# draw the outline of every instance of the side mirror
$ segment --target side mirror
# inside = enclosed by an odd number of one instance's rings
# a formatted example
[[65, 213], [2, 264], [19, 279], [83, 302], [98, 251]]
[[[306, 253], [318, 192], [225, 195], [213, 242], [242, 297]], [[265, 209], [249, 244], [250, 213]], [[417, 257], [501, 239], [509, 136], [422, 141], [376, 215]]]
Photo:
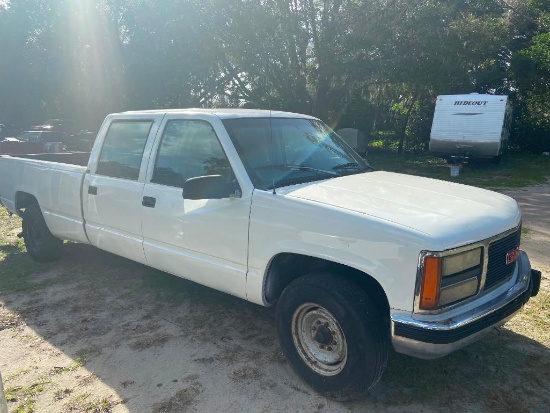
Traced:
[[206, 175], [187, 179], [184, 184], [182, 195], [184, 199], [198, 200], [199, 199], [218, 199], [240, 197], [241, 195], [238, 186], [221, 175]]

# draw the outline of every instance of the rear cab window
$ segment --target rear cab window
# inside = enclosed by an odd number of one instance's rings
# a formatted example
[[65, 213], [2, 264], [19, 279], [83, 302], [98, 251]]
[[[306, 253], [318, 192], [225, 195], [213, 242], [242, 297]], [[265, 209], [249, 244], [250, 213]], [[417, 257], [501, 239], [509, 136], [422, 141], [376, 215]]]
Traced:
[[114, 120], [109, 127], [105, 137], [97, 165], [96, 174], [111, 177], [132, 180], [138, 180], [143, 155], [150, 131], [153, 124], [153, 120]]

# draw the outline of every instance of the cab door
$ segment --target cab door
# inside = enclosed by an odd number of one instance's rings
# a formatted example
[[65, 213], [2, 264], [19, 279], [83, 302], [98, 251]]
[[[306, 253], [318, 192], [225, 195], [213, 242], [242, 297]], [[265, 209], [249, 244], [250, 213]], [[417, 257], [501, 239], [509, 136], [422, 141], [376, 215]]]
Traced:
[[[142, 219], [145, 254], [148, 264], [160, 269], [237, 296], [245, 298], [248, 233], [248, 220], [250, 211], [251, 193], [241, 194], [233, 169], [214, 128], [207, 118], [181, 114], [168, 117], [164, 120], [160, 137], [151, 157], [149, 170], [143, 193]], [[186, 199], [183, 189], [186, 180], [207, 175], [220, 175], [235, 185], [235, 193], [222, 199]]]
[[103, 126], [108, 129], [103, 135], [103, 141], [98, 153], [91, 153], [90, 169], [86, 175], [82, 194], [86, 233], [91, 243], [99, 248], [139, 262], [146, 263], [142, 245], [143, 238], [141, 229], [142, 195], [147, 164], [154, 136], [160, 123], [160, 119], [147, 115], [128, 115], [127, 117], [112, 119]]

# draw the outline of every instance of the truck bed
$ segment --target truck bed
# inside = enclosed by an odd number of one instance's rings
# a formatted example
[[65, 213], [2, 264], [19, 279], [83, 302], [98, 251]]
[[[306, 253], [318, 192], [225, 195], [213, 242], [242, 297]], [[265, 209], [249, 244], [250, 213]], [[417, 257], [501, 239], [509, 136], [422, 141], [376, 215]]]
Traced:
[[46, 221], [53, 234], [59, 238], [81, 242], [88, 242], [84, 229], [81, 205], [81, 190], [89, 153], [51, 153], [53, 154], [21, 155], [14, 157], [5, 155], [0, 157], [0, 202], [10, 211], [21, 216], [22, 200], [21, 194], [26, 193], [25, 197], [32, 196], [37, 200]]
[[62, 163], [72, 165], [87, 166], [90, 154], [90, 152], [63, 152], [61, 153], [47, 153], [33, 154], [11, 155], [0, 155], [1, 158], [8, 157], [12, 157], [45, 161], [57, 163]]

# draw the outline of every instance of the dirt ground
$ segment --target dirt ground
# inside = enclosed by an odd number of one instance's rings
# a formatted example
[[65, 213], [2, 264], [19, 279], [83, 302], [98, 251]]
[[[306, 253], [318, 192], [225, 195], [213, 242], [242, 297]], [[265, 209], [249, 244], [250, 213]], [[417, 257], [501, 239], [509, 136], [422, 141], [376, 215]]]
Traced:
[[546, 288], [550, 290], [550, 184], [533, 186], [513, 191], [502, 191], [507, 195], [515, 199], [521, 206], [523, 219], [523, 228], [522, 249], [528, 252], [533, 267], [543, 271], [544, 276], [543, 281]]
[[[150, 269], [85, 245], [66, 244], [64, 257], [58, 263], [43, 265], [30, 263], [23, 252], [11, 251], [5, 260], [18, 260], [28, 268], [23, 275], [8, 274], [0, 260], [0, 278], [9, 280], [9, 293], [0, 295], [0, 368], [8, 395], [9, 412], [260, 412], [437, 412], [441, 411], [480, 412], [548, 412], [550, 401], [550, 333], [544, 331], [534, 338], [522, 332], [525, 317], [519, 319], [515, 327], [503, 329], [470, 347], [440, 360], [429, 362], [393, 354], [382, 380], [364, 400], [352, 403], [333, 402], [316, 394], [295, 376], [281, 354], [276, 335], [273, 309], [263, 308], [167, 274]], [[529, 253], [533, 267], [543, 270], [545, 298], [550, 290], [550, 184], [506, 192], [521, 204], [524, 216], [523, 248]], [[15, 228], [8, 234], [14, 242], [19, 229]], [[548, 312], [548, 308], [541, 304], [535, 313]]]

